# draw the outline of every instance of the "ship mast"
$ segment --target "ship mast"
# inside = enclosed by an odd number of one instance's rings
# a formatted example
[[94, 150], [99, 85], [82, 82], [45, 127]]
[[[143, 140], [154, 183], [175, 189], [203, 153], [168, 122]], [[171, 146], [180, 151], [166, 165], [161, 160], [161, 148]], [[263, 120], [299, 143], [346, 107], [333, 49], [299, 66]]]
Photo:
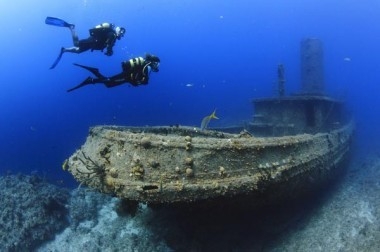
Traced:
[[285, 94], [285, 79], [284, 75], [285, 75], [284, 71], [284, 67], [281, 63], [280, 65], [279, 63], [277, 71], [278, 75], [278, 93], [279, 97], [283, 97]]
[[318, 39], [314, 38], [308, 38], [301, 41], [301, 93], [305, 95], [324, 95], [324, 82], [323, 59], [323, 46], [322, 42]]

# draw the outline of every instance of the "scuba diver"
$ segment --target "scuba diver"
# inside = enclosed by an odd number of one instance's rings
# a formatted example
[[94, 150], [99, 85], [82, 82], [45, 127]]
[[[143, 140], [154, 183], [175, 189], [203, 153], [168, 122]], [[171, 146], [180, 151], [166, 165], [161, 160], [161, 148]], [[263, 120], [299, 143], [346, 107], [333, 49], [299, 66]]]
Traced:
[[70, 24], [65, 21], [58, 18], [52, 17], [47, 17], [45, 21], [46, 24], [51, 25], [62, 27], [66, 27], [70, 29], [72, 36], [74, 46], [66, 48], [62, 47], [60, 53], [55, 61], [50, 68], [51, 69], [55, 68], [62, 56], [66, 52], [77, 53], [81, 53], [85, 51], [92, 50], [90, 51], [98, 50], [102, 51], [106, 49], [105, 55], [110, 56], [114, 53], [112, 49], [116, 41], [121, 39], [124, 35], [126, 30], [122, 27], [117, 27], [110, 23], [104, 23], [100, 24], [89, 30], [90, 35], [88, 38], [79, 40], [78, 36], [75, 30], [75, 24]]
[[103, 84], [108, 88], [114, 87], [125, 83], [129, 83], [134, 86], [144, 85], [148, 84], [149, 80], [149, 76], [150, 72], [158, 72], [159, 70], [160, 59], [156, 56], [150, 54], [146, 54], [145, 58], [142, 57], [138, 57], [122, 62], [122, 72], [118, 74], [111, 77], [107, 77], [102, 75], [99, 71], [99, 69], [81, 65], [73, 64], [87, 70], [94, 74], [96, 78], [89, 77], [82, 82], [78, 85], [66, 91], [69, 92], [90, 84], [95, 84], [99, 83]]

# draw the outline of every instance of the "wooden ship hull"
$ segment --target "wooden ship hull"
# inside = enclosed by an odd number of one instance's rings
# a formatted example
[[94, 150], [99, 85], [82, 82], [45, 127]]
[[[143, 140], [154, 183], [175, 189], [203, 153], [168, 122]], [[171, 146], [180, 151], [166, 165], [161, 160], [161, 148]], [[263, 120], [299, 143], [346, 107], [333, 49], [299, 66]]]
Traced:
[[349, 155], [350, 146], [354, 130], [354, 124], [344, 109], [344, 104], [320, 93], [321, 86], [314, 83], [321, 83], [316, 65], [321, 59], [319, 42], [315, 40], [307, 40], [305, 49], [309, 56], [305, 58], [309, 67], [304, 69], [308, 74], [302, 78], [310, 85], [305, 85], [301, 94], [290, 96], [283, 96], [283, 68], [279, 66], [279, 95], [273, 98], [257, 99], [253, 101], [255, 110], [254, 119], [243, 127], [229, 128], [214, 130], [201, 130], [195, 127], [140, 127], [98, 126], [91, 128], [85, 144], [65, 161], [63, 168], [68, 170], [81, 184], [135, 203], [142, 202], [152, 205], [213, 204], [221, 205], [238, 202], [249, 205], [260, 206], [300, 196], [324, 185], [326, 181], [337, 177]]

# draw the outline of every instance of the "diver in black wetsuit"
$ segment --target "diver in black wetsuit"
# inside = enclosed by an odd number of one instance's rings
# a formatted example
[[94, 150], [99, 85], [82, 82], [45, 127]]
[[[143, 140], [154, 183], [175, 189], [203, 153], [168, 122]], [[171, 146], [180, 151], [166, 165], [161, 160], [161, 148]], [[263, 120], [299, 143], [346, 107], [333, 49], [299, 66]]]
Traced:
[[74, 65], [81, 67], [89, 71], [94, 74], [96, 78], [89, 77], [82, 82], [78, 85], [66, 91], [69, 92], [90, 84], [95, 84], [100, 83], [104, 85], [109, 88], [117, 86], [125, 83], [129, 83], [134, 86], [144, 85], [148, 84], [149, 80], [149, 75], [151, 71], [158, 72], [159, 70], [160, 59], [156, 56], [150, 54], [146, 54], [145, 58], [141, 57], [134, 58], [127, 61], [122, 61], [122, 72], [118, 74], [111, 77], [106, 77], [102, 75], [99, 71], [99, 69], [81, 65], [75, 63]]
[[112, 24], [108, 23], [103, 23], [89, 30], [90, 35], [87, 39], [83, 39], [79, 40], [75, 30], [75, 26], [68, 26], [72, 34], [73, 41], [74, 47], [64, 48], [60, 50], [64, 52], [81, 53], [91, 49], [91, 51], [96, 50], [102, 50], [106, 49], [105, 55], [110, 56], [114, 53], [112, 49], [116, 41], [116, 39], [119, 40], [124, 36], [125, 32], [125, 28], [120, 27], [116, 27]]
[[49, 69], [53, 69], [58, 63], [65, 52], [77, 53], [81, 53], [85, 51], [92, 50], [90, 51], [98, 50], [102, 51], [106, 49], [105, 55], [109, 56], [113, 55], [113, 47], [116, 41], [121, 39], [125, 33], [125, 28], [121, 27], [116, 27], [110, 23], [104, 23], [100, 24], [89, 30], [90, 35], [88, 38], [79, 40], [78, 36], [75, 30], [75, 25], [67, 22], [61, 19], [53, 17], [47, 17], [45, 21], [46, 24], [61, 27], [66, 27], [70, 29], [72, 36], [74, 46], [65, 48], [66, 47], [61, 47], [60, 53], [55, 61]]

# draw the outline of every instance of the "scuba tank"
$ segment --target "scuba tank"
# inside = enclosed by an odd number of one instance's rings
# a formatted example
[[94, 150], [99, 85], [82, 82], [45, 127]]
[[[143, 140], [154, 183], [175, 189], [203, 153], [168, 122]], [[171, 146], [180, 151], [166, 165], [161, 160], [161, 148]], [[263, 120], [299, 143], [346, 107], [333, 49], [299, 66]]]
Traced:
[[113, 31], [114, 29], [114, 25], [110, 23], [102, 23], [89, 30], [90, 35], [94, 37], [104, 36], [106, 34], [110, 31]]

